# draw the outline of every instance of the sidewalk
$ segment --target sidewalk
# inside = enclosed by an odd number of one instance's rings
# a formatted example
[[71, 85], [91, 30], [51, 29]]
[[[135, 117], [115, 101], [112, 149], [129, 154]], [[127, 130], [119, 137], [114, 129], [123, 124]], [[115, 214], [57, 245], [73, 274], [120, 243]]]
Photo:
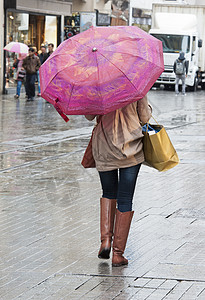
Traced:
[[98, 260], [97, 255], [99, 244], [99, 199], [101, 195], [100, 183], [95, 169], [84, 170], [80, 163], [92, 129], [91, 124], [82, 116], [71, 116], [68, 125], [60, 118], [51, 105], [40, 98], [32, 102], [26, 102], [23, 95], [21, 100], [14, 100], [12, 95], [0, 96], [0, 117], [1, 121], [0, 148], [1, 159], [0, 178], [0, 300], [22, 300], [63, 300], [90, 299], [107, 300], [111, 299], [122, 300], [135, 299], [146, 300], [205, 300], [205, 208], [204, 195], [205, 167], [205, 137], [204, 133], [205, 117], [205, 93], [200, 91], [175, 98], [173, 92], [159, 91], [150, 91], [149, 98], [157, 120], [165, 126], [181, 160], [180, 164], [168, 172], [160, 173], [150, 168], [143, 166], [140, 173], [134, 199], [134, 216], [125, 253], [130, 265], [112, 269], [111, 260]]

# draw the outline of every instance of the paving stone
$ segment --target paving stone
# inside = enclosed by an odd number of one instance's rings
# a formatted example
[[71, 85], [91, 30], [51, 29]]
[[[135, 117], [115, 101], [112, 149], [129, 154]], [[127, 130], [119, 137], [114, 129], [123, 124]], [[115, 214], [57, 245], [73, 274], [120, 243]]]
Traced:
[[200, 296], [202, 296], [205, 291], [205, 282], [203, 283], [194, 282], [186, 292], [182, 295], [181, 300], [191, 300], [200, 298]]
[[147, 288], [154, 288], [156, 289], [161, 287], [161, 285], [166, 281], [163, 279], [155, 279], [155, 278], [151, 280], [144, 286]]
[[184, 282], [178, 283], [178, 284], [175, 288], [168, 293], [166, 294], [168, 295], [164, 297], [164, 300], [170, 300], [181, 299], [182, 296], [187, 293], [187, 291], [191, 288], [192, 284], [192, 282], [188, 282], [182, 281]]
[[162, 289], [170, 290], [174, 289], [174, 288], [178, 283], [178, 281], [176, 280], [168, 280], [170, 279], [166, 280], [160, 285], [161, 290]]

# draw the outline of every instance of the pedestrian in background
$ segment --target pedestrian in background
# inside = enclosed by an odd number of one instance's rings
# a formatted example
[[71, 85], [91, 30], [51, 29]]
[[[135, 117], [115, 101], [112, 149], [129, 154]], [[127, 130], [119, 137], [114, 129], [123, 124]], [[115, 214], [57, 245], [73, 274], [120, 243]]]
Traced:
[[23, 60], [23, 64], [22, 65], [26, 72], [26, 87], [28, 98], [28, 100], [34, 100], [35, 94], [35, 83], [37, 72], [38, 71], [41, 64], [40, 65], [40, 60], [38, 56], [35, 55], [35, 51], [34, 48], [30, 47], [29, 50], [29, 55]]
[[[17, 67], [17, 84], [16, 95], [14, 97], [18, 99], [20, 97], [20, 93], [22, 84], [23, 82], [25, 87], [25, 77], [26, 73], [25, 70], [22, 65], [23, 65], [23, 59], [24, 59], [26, 55], [20, 54], [19, 55], [19, 56], [17, 60], [15, 61], [14, 66], [16, 69]], [[26, 91], [26, 86], [25, 89]]]
[[43, 62], [45, 62], [52, 53], [53, 53], [54, 49], [54, 44], [53, 43], [49, 43], [48, 46], [48, 52], [44, 54]]
[[[45, 53], [46, 55], [46, 49], [44, 45], [41, 45], [41, 49], [39, 54], [38, 55], [38, 56], [40, 60], [41, 64], [43, 64], [44, 58]], [[38, 97], [42, 96], [41, 95], [40, 82], [39, 69], [37, 72], [38, 88]]]
[[43, 64], [44, 60], [44, 56], [46, 53], [46, 47], [43, 45], [41, 45], [40, 53], [38, 54], [41, 64]]
[[101, 245], [98, 255], [99, 258], [108, 259], [110, 254], [112, 239], [113, 235], [113, 249], [112, 266], [119, 266], [128, 264], [128, 260], [123, 255], [125, 248], [134, 211], [132, 211], [132, 203], [136, 182], [141, 165], [144, 160], [143, 146], [142, 141], [143, 137], [141, 123], [147, 123], [151, 116], [151, 108], [147, 101], [147, 96], [140, 100], [102, 116], [97, 116], [89, 115], [85, 116], [88, 120], [92, 120], [96, 117], [98, 123], [93, 133], [92, 144], [92, 150], [97, 170], [98, 170], [102, 187], [102, 197], [100, 201], [100, 211]]
[[176, 95], [180, 94], [179, 93], [179, 82], [181, 79], [182, 83], [182, 95], [185, 95], [186, 86], [185, 83], [185, 78], [187, 77], [188, 71], [188, 61], [186, 61], [184, 52], [180, 52], [180, 54], [178, 58], [174, 63], [174, 67], [173, 67], [175, 75], [176, 75], [175, 92]]
[[[40, 97], [41, 95], [40, 85], [40, 81], [39, 70], [37, 70], [36, 75], [36, 81], [38, 84], [38, 92], [37, 96]], [[39, 57], [37, 50], [37, 48], [35, 47], [33, 47], [35, 52], [35, 55]]]

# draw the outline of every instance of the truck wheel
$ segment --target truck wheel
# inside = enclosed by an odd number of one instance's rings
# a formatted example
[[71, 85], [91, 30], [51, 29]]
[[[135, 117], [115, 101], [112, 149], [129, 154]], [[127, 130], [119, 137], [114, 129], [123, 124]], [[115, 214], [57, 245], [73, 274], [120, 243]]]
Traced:
[[204, 90], [205, 90], [205, 82], [202, 82], [201, 85], [201, 89]]
[[164, 90], [169, 90], [169, 85], [165, 84], [164, 85]]
[[175, 89], [175, 85], [171, 85], [165, 84], [164, 86], [164, 90], [174, 91], [173, 90]]
[[154, 87], [159, 88], [160, 86], [160, 84], [156, 83], [154, 83], [152, 87]]
[[189, 90], [195, 92], [197, 89], [198, 85], [198, 81], [196, 76], [195, 75], [194, 82], [193, 86], [189, 86]]

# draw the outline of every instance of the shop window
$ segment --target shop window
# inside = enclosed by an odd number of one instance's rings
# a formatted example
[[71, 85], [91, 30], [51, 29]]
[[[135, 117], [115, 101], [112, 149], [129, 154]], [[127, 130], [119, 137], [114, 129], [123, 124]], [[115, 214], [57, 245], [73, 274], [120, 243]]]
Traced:
[[45, 39], [45, 16], [35, 15], [29, 15], [29, 32], [27, 45], [34, 46], [38, 49], [40, 49], [41, 44], [44, 43]]
[[54, 44], [54, 48], [56, 48], [57, 44], [57, 17], [55, 16], [46, 16], [45, 19], [45, 43], [47, 44], [51, 43]]
[[78, 13], [73, 13], [72, 16], [66, 16], [65, 18], [64, 35], [64, 39], [68, 39], [73, 36], [79, 33], [80, 31], [80, 14]]
[[[13, 42], [19, 42], [27, 44], [30, 47], [36, 47], [37, 51], [39, 51], [42, 44], [44, 44], [46, 47], [48, 43], [53, 43], [56, 49], [57, 43], [57, 16], [41, 15], [30, 14], [24, 13], [20, 13], [12, 11], [7, 11], [7, 18], [6, 39], [6, 43]], [[18, 58], [18, 54], [6, 51], [6, 71], [5, 75], [6, 79], [6, 87], [10, 87], [15, 84], [16, 76], [16, 68], [13, 66], [16, 58]]]
[[[7, 20], [6, 25], [7, 23], [6, 34], [6, 44], [10, 43], [11, 42], [19, 42], [23, 43], [28, 44], [29, 28], [29, 14], [24, 13], [20, 13], [8, 11], [7, 14]], [[14, 65], [15, 62], [18, 57], [18, 54], [11, 52], [5, 51], [6, 59], [6, 71], [5, 75], [6, 79], [6, 87], [11, 87], [15, 84], [16, 76], [17, 71]]]
[[25, 43], [27, 43], [28, 39], [29, 23], [29, 15], [25, 13], [8, 12], [7, 15], [7, 43], [14, 41]]

